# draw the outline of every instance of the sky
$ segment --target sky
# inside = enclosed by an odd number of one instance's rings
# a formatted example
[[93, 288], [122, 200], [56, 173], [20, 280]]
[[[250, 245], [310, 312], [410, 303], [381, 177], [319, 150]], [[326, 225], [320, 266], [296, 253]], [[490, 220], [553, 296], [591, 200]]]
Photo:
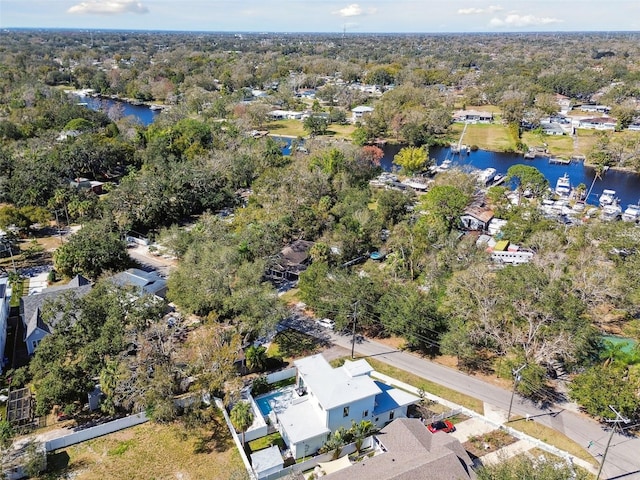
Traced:
[[448, 32], [607, 31], [640, 31], [640, 0], [372, 0], [88, 0], [0, 0], [0, 28], [53, 28], [257, 32], [310, 32], [385, 33], [408, 32], [433, 33]]

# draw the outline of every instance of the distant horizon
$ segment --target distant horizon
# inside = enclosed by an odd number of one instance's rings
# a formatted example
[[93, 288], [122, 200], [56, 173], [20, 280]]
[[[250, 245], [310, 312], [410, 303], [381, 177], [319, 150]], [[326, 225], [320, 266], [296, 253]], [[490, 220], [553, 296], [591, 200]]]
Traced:
[[590, 30], [524, 31], [475, 31], [471, 32], [457, 31], [422, 31], [406, 32], [398, 31], [378, 32], [318, 31], [291, 31], [211, 30], [182, 30], [160, 29], [130, 28], [92, 28], [70, 27], [0, 27], [1, 31], [57, 31], [115, 33], [188, 33], [201, 34], [250, 35], [294, 35], [298, 34], [315, 35], [361, 36], [366, 35], [397, 35], [401, 36], [416, 35], [426, 35], [430, 36], [441, 35], [554, 35], [599, 34], [640, 34], [640, 30]]
[[576, 32], [640, 32], [640, 0], [540, 0], [533, 2], [526, 0], [510, 0], [501, 4], [498, 0], [450, 0], [443, 2], [414, 0], [148, 0], [1, 0], [0, 5], [0, 29], [73, 29], [138, 31], [288, 33], [347, 33], [380, 34], [517, 33]]

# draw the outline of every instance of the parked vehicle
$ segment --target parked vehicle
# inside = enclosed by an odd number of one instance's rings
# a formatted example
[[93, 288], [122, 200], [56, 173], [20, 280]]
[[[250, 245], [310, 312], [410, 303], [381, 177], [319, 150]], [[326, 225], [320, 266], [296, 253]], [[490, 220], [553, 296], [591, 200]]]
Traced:
[[324, 319], [320, 319], [316, 320], [316, 323], [322, 327], [327, 328], [333, 330], [335, 327], [335, 322], [332, 320], [328, 318], [322, 318]]
[[439, 431], [444, 431], [442, 432], [449, 433], [455, 431], [455, 426], [448, 420], [443, 420], [441, 421], [437, 421], [427, 425], [427, 428], [430, 432], [435, 433]]

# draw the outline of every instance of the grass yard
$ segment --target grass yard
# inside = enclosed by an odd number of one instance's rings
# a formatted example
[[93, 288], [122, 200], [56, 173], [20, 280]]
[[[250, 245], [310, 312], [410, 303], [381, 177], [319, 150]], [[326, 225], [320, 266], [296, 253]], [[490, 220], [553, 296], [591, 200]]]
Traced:
[[[268, 130], [270, 134], [277, 135], [299, 137], [304, 137], [308, 136], [308, 132], [304, 128], [302, 120], [278, 120], [277, 121], [266, 123], [263, 127]], [[356, 126], [349, 124], [344, 125], [336, 124], [330, 124], [325, 136], [337, 138], [351, 139], [351, 136]]]
[[533, 421], [527, 421], [521, 417], [517, 417], [507, 424], [513, 428], [556, 447], [592, 464], [596, 467], [598, 464], [591, 454], [581, 445], [559, 432], [549, 427], [545, 426]]
[[252, 453], [254, 452], [271, 447], [273, 445], [277, 445], [283, 451], [286, 447], [280, 433], [277, 432], [272, 434], [259, 438], [248, 443]]
[[[491, 124], [469, 124], [461, 143], [468, 145], [476, 145], [480, 148], [486, 150], [499, 152], [515, 150], [515, 144], [513, 140], [510, 136], [506, 127], [500, 123], [495, 123]], [[465, 124], [457, 123], [451, 126], [453, 140], [457, 143]]]
[[176, 479], [184, 480], [246, 478], [246, 471], [221, 415], [216, 415], [215, 420], [199, 431], [187, 432], [178, 424], [164, 425], [155, 424], [151, 422], [60, 450], [49, 456], [48, 460], [51, 472], [40, 478], [48, 480], [60, 478], [66, 473], [78, 480]]

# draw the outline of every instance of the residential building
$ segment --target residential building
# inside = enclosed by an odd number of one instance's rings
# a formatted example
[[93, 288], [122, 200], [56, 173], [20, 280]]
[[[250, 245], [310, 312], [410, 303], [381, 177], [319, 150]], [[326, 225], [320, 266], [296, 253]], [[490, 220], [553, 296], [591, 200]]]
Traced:
[[457, 439], [443, 432], [430, 433], [419, 419], [396, 419], [374, 436], [379, 448], [382, 452], [365, 458], [351, 466], [322, 477], [327, 480], [421, 480], [461, 480], [478, 478], [472, 469], [473, 463], [465, 449]]
[[92, 286], [88, 280], [82, 276], [78, 275], [71, 280], [68, 284], [60, 286], [46, 288], [40, 293], [21, 297], [20, 302], [20, 313], [25, 329], [24, 341], [29, 355], [33, 355], [37, 347], [42, 339], [53, 332], [57, 323], [61, 320], [62, 314], [51, 317], [45, 320], [42, 315], [44, 307], [65, 295], [69, 297], [67, 301], [72, 301], [85, 295], [91, 290]]
[[156, 271], [148, 272], [138, 269], [132, 268], [119, 273], [111, 277], [110, 280], [117, 285], [124, 286], [132, 286], [136, 288], [141, 296], [145, 294], [155, 295], [162, 298], [166, 297], [167, 287], [166, 280], [160, 276]]
[[487, 230], [489, 223], [493, 218], [494, 214], [493, 211], [487, 208], [476, 206], [468, 207], [460, 217], [463, 228], [473, 231], [483, 231]]
[[351, 110], [352, 114], [352, 120], [353, 122], [360, 121], [367, 115], [372, 113], [374, 110], [374, 108], [369, 106], [360, 105], [355, 107]]
[[0, 356], [0, 374], [4, 369], [4, 354], [6, 343], [8, 319], [10, 311], [11, 287], [8, 280], [8, 277], [0, 277]]
[[396, 418], [406, 417], [408, 406], [419, 401], [418, 397], [375, 380], [369, 375], [374, 369], [363, 359], [356, 361], [346, 361], [343, 366], [334, 369], [321, 355], [317, 354], [293, 362], [297, 369], [297, 377], [296, 390], [300, 396], [294, 400], [285, 410], [276, 414], [277, 427], [295, 459], [315, 453], [329, 438], [331, 434], [341, 427], [350, 428], [353, 422], [370, 421], [379, 428]]
[[297, 240], [282, 249], [279, 255], [276, 256], [273, 262], [268, 268], [266, 276], [274, 280], [280, 280], [297, 281], [300, 275], [308, 266], [311, 262], [311, 258], [309, 252], [314, 242], [302, 240]]
[[615, 130], [617, 124], [617, 120], [613, 118], [607, 117], [596, 117], [594, 118], [583, 118], [578, 121], [578, 128], [592, 129], [601, 130]]
[[480, 111], [472, 110], [459, 110], [453, 113], [453, 117], [454, 121], [458, 122], [479, 123], [489, 123], [493, 122], [493, 113], [489, 112]]

